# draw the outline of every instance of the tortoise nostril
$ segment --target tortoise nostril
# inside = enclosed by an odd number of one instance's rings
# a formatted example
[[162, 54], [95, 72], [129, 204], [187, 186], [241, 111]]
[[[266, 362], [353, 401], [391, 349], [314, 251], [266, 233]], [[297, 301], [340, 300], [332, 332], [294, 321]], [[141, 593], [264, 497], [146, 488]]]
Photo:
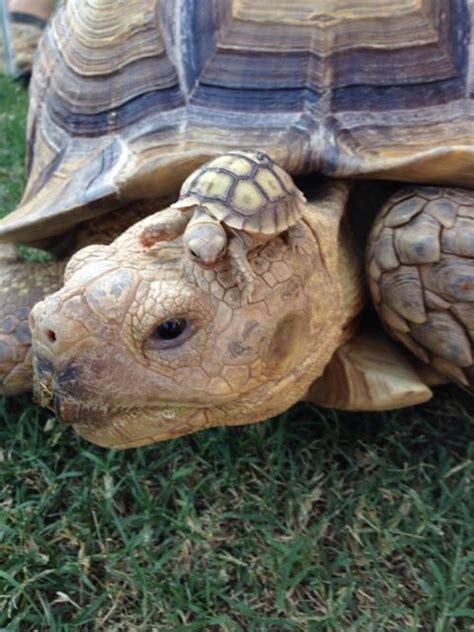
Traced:
[[56, 342], [57, 338], [56, 334], [52, 329], [48, 329], [46, 332], [46, 336], [49, 342], [53, 343]]

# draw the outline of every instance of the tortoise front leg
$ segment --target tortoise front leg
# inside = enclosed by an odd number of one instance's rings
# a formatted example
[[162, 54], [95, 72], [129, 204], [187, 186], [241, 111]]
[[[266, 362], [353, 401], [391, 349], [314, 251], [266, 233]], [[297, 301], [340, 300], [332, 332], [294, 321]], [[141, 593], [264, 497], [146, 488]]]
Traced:
[[0, 395], [13, 395], [31, 390], [32, 386], [31, 339], [28, 321], [30, 312], [33, 306], [47, 295], [56, 291], [61, 287], [64, 263], [26, 263], [19, 260], [11, 246], [0, 246]]
[[148, 223], [145, 223], [143, 231], [140, 238], [141, 244], [146, 248], [152, 248], [156, 243], [164, 241], [172, 241], [178, 238], [183, 233], [193, 214], [194, 209], [184, 210], [180, 210], [172, 207], [159, 212], [157, 217], [153, 216]]
[[370, 288], [377, 311], [390, 333], [404, 344], [421, 359], [469, 390], [474, 391], [474, 192], [469, 190], [421, 187], [401, 190], [389, 199], [376, 221], [369, 240], [367, 266]]

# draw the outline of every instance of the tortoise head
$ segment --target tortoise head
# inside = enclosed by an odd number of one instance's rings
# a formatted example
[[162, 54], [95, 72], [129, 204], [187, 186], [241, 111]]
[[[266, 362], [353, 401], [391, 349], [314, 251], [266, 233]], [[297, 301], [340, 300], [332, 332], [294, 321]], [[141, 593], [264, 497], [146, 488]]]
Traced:
[[192, 219], [186, 228], [183, 235], [183, 241], [184, 247], [189, 258], [199, 265], [205, 268], [214, 268], [219, 261], [223, 258], [227, 250], [228, 238], [225, 230], [220, 222], [207, 215], [196, 220]]
[[[336, 281], [336, 268], [325, 266], [312, 231], [308, 231], [308, 255], [292, 252], [283, 239], [276, 238], [249, 259], [257, 277], [253, 301], [243, 305], [234, 276], [223, 261], [213, 270], [205, 270], [188, 261], [180, 241], [162, 244], [151, 252], [140, 245], [140, 235], [152, 216], [131, 228], [109, 246], [90, 246], [78, 252], [68, 264], [64, 288], [37, 305], [31, 315], [36, 391], [41, 403], [50, 406], [64, 422], [70, 422], [82, 436], [103, 446], [130, 447], [155, 442], [216, 425], [250, 423], [277, 414], [302, 397], [314, 377], [320, 374], [340, 340], [344, 317], [341, 305], [341, 288]], [[334, 242], [327, 247], [334, 250]]]

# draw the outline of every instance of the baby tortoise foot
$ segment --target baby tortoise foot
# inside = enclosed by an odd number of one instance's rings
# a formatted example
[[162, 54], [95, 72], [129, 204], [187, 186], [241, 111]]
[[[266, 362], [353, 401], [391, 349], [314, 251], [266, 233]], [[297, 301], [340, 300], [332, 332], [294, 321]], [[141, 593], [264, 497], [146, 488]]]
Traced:
[[403, 189], [389, 199], [375, 222], [369, 241], [367, 265], [371, 294], [380, 317], [393, 336], [402, 342], [423, 361], [470, 390], [474, 390], [474, 193], [468, 190], [421, 187]]
[[310, 256], [312, 254], [308, 250], [308, 233], [310, 233], [310, 229], [303, 220], [288, 229], [287, 238], [288, 245], [292, 251], [296, 253]]
[[153, 221], [145, 225], [140, 237], [140, 243], [144, 248], [149, 249], [159, 242], [168, 241], [173, 241], [182, 235], [187, 225], [191, 218], [192, 214], [172, 208], [168, 208], [160, 212], [158, 217], [154, 216]]
[[[255, 276], [247, 254], [262, 244], [254, 236], [243, 233], [237, 233], [230, 239], [227, 251], [230, 259], [232, 269], [236, 277], [239, 289], [241, 290], [243, 304], [247, 304], [251, 301], [255, 287]], [[286, 242], [291, 251], [297, 255], [312, 256], [313, 254], [309, 245], [312, 244], [313, 236], [308, 226], [302, 220], [290, 227], [282, 237], [286, 237]]]

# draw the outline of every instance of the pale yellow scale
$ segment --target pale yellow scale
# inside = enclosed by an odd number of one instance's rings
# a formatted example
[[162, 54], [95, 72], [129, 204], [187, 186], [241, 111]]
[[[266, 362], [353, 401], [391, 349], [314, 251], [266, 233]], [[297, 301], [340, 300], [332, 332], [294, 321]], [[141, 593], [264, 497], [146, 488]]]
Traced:
[[215, 172], [205, 171], [199, 179], [199, 186], [201, 193], [212, 197], [223, 198], [227, 197], [228, 192], [233, 182], [232, 176], [222, 173], [216, 174]]
[[250, 176], [252, 169], [252, 165], [249, 161], [245, 159], [239, 158], [233, 155], [228, 155], [217, 158], [213, 162], [213, 167], [218, 168], [227, 169], [232, 172], [236, 176]]
[[264, 168], [260, 168], [256, 174], [255, 179], [260, 186], [264, 189], [267, 195], [271, 201], [275, 201], [281, 198], [284, 194], [280, 183], [270, 170]]
[[264, 197], [251, 181], [252, 180], [244, 180], [238, 182], [234, 192], [230, 201], [231, 206], [238, 208], [240, 213], [246, 215], [252, 215], [260, 208], [264, 206], [266, 201]]

